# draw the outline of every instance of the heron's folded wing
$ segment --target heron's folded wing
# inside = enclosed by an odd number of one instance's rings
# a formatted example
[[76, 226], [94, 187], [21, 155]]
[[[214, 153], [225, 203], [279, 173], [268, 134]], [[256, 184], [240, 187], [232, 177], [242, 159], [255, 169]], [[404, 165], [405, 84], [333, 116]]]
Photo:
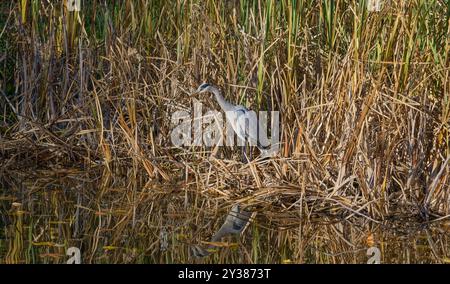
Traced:
[[236, 115], [236, 132], [238, 136], [242, 139], [246, 139], [253, 145], [258, 145], [258, 135], [259, 127], [257, 118], [255, 113], [251, 112], [243, 106], [237, 106]]

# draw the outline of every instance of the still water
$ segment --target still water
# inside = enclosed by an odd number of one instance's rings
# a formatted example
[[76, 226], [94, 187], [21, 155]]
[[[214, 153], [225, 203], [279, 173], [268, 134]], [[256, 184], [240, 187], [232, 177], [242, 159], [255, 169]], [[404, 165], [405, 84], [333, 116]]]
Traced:
[[196, 189], [182, 183], [168, 185], [146, 183], [137, 179], [97, 179], [73, 169], [55, 171], [18, 174], [16, 179], [10, 179], [0, 189], [0, 263], [206, 263], [450, 263], [450, 221], [444, 218], [437, 222], [421, 222], [415, 215], [399, 214], [377, 223], [361, 218], [346, 218], [325, 214], [316, 215], [303, 212], [270, 212], [255, 207], [250, 223], [240, 236], [229, 236], [222, 239], [209, 256], [202, 258], [194, 257], [192, 250], [193, 246], [205, 245], [224, 220], [233, 202], [228, 201], [210, 200]]

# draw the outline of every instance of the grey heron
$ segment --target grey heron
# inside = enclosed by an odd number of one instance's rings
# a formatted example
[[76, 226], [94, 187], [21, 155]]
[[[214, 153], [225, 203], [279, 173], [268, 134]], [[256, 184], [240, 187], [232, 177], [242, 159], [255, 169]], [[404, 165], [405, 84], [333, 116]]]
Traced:
[[[252, 212], [244, 211], [239, 204], [235, 204], [231, 209], [226, 218], [225, 221], [218, 231], [215, 233], [211, 239], [211, 243], [215, 243], [220, 241], [224, 236], [232, 234], [240, 234], [246, 227], [250, 219]], [[194, 246], [192, 249], [194, 256], [199, 257], [203, 257], [207, 256], [211, 254], [211, 250], [215, 245], [211, 244], [206, 248], [198, 246]]]
[[270, 155], [268, 148], [262, 145], [258, 139], [260, 126], [256, 118], [256, 116], [252, 116], [252, 114], [248, 109], [241, 105], [234, 105], [224, 99], [219, 88], [213, 85], [206, 83], [202, 83], [194, 93], [194, 94], [208, 92], [214, 94], [216, 100], [221, 108], [226, 114], [226, 118], [232, 127], [237, 136], [244, 141], [248, 141], [251, 145], [255, 145], [259, 149], [261, 153], [261, 157], [266, 157]]

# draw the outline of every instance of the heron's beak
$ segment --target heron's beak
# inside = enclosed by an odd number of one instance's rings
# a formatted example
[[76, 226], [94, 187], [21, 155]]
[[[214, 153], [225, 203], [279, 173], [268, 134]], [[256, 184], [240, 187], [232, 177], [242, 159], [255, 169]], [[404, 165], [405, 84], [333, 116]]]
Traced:
[[195, 95], [199, 94], [199, 92], [197, 90], [193, 92], [189, 95], [192, 96], [197, 96]]

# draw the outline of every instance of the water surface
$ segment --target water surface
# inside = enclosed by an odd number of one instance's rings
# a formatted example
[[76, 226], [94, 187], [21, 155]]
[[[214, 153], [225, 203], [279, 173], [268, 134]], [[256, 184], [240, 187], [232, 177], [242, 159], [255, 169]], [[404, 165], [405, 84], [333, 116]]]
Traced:
[[415, 215], [399, 214], [377, 223], [359, 217], [341, 218], [332, 214], [309, 215], [304, 212], [268, 212], [256, 207], [252, 222], [239, 237], [231, 236], [224, 238], [211, 255], [204, 258], [195, 258], [192, 254], [192, 246], [204, 244], [221, 225], [232, 203], [208, 200], [202, 193], [180, 182], [166, 185], [116, 177], [112, 183], [76, 169], [55, 170], [18, 174], [16, 178], [9, 178], [0, 191], [1, 228], [0, 233], [0, 263], [66, 263], [70, 258], [66, 252], [71, 246], [79, 249], [82, 263], [359, 263], [376, 262], [378, 254], [380, 263], [450, 263], [450, 222], [444, 218], [441, 222], [423, 222]]

